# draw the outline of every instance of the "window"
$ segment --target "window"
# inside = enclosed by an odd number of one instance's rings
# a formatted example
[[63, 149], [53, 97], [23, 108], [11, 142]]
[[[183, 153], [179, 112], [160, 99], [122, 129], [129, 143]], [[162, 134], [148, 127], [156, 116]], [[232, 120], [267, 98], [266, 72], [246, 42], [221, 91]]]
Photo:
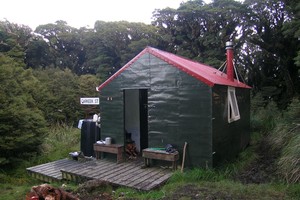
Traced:
[[228, 87], [228, 123], [230, 123], [234, 121], [236, 121], [240, 119], [240, 115], [239, 110], [235, 93], [235, 88], [233, 87]]

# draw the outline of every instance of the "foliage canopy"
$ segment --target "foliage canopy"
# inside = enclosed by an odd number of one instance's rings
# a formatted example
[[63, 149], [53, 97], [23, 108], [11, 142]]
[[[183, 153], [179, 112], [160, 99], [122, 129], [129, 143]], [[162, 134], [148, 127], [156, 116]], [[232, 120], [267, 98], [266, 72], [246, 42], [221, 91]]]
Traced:
[[45, 132], [46, 122], [42, 113], [36, 105], [35, 97], [37, 96], [37, 92], [36, 87], [39, 83], [35, 77], [32, 74], [31, 70], [25, 70], [16, 62], [8, 56], [0, 55], [0, 91], [1, 95], [0, 100], [0, 122], [0, 165], [12, 164], [33, 154], [38, 151], [40, 143], [42, 143]]

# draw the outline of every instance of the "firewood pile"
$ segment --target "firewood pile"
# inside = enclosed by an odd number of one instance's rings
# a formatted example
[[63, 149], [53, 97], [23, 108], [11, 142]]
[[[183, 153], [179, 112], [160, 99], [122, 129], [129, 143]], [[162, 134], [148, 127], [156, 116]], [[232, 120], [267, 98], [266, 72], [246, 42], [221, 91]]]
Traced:
[[32, 187], [30, 192], [26, 195], [26, 200], [78, 200], [80, 199], [70, 193], [63, 190], [64, 189], [52, 187], [51, 185], [45, 184], [41, 184], [43, 185], [34, 186]]
[[138, 152], [136, 148], [136, 145], [134, 141], [131, 137], [132, 133], [127, 132], [127, 129], [126, 131], [126, 141], [125, 150], [126, 154], [129, 158], [130, 159], [136, 159], [138, 154]]
[[125, 150], [126, 154], [129, 158], [130, 159], [136, 159], [138, 154], [135, 143], [133, 142], [129, 143], [127, 143], [125, 147]]

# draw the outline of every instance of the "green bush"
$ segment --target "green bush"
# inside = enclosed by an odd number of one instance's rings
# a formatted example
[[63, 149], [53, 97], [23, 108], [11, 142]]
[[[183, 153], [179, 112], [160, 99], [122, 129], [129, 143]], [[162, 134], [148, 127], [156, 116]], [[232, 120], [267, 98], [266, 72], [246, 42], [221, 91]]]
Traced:
[[46, 131], [46, 122], [42, 113], [36, 105], [37, 104], [36, 97], [39, 91], [37, 90], [39, 82], [32, 74], [32, 70], [24, 70], [21, 65], [11, 58], [0, 54], [0, 123], [0, 166], [6, 167], [17, 166], [21, 162], [36, 154], [39, 150], [39, 146], [43, 141]]
[[267, 133], [274, 128], [275, 128], [279, 118], [280, 118], [281, 114], [275, 102], [272, 101], [268, 102], [263, 99], [260, 94], [255, 95], [251, 100], [252, 101], [251, 106], [251, 122], [250, 120], [252, 130], [261, 132], [262, 133]]

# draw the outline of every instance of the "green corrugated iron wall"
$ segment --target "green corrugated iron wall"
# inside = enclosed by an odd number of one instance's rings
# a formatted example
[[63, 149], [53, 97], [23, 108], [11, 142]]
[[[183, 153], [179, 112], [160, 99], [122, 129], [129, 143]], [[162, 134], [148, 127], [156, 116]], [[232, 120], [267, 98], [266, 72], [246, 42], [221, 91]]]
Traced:
[[198, 166], [205, 166], [212, 167], [212, 135], [211, 112], [211, 88], [203, 84], [199, 87], [188, 87], [180, 90], [181, 105], [180, 103], [180, 118], [179, 139], [182, 143], [187, 140], [188, 144], [187, 165], [191, 167]]
[[118, 82], [112, 82], [103, 90], [103, 94], [101, 91], [100, 99], [100, 103], [101, 125], [101, 139], [105, 139], [105, 137], [111, 137], [113, 143], [122, 143], [124, 142], [123, 127], [124, 120], [123, 111], [123, 93], [124, 92], [120, 91]]
[[227, 86], [220, 86], [216, 85], [212, 88], [172, 66], [164, 61], [150, 54], [145, 54], [137, 60], [128, 68], [101, 90], [101, 101], [100, 108], [102, 124], [102, 137], [104, 138], [108, 136], [112, 137], [114, 143], [124, 143], [124, 106], [123, 91], [127, 89], [147, 89], [148, 97], [148, 147], [163, 147], [167, 144], [172, 144], [179, 149], [181, 156], [184, 142], [188, 143], [186, 162], [187, 166], [192, 167], [202, 166], [203, 167], [217, 165], [225, 160], [231, 160], [248, 144], [250, 136], [250, 89], [236, 88], [236, 93], [241, 119], [232, 123], [228, 123], [227, 118]]
[[100, 92], [101, 129], [102, 137], [111, 136], [114, 142], [119, 143], [124, 143], [124, 124], [123, 101], [123, 89], [148, 89], [148, 147], [163, 147], [167, 144], [172, 144], [178, 148], [181, 155], [184, 142], [188, 142], [186, 161], [186, 165], [190, 167], [199, 166], [212, 166], [212, 121], [211, 88], [187, 74], [150, 54], [145, 54], [134, 62], [130, 67], [125, 70], [105, 87]]
[[174, 144], [181, 152], [185, 141], [188, 143], [188, 147], [186, 163], [189, 167], [196, 166], [211, 166], [212, 161], [211, 156], [212, 147], [211, 138], [211, 115], [209, 114], [211, 107], [209, 106], [210, 98], [207, 94], [207, 90], [202, 91], [197, 88], [181, 88], [176, 90], [151, 90], [149, 97], [149, 146], [156, 147], [164, 146], [167, 144]]
[[228, 123], [227, 118], [227, 86], [213, 86], [213, 107], [213, 121], [212, 125], [213, 129], [213, 153], [214, 151], [213, 160], [214, 166], [215, 166], [225, 161], [229, 161], [235, 158], [239, 152], [245, 148], [248, 144], [250, 139], [250, 90], [242, 88], [236, 88], [236, 94], [240, 115], [240, 119], [234, 122]]

